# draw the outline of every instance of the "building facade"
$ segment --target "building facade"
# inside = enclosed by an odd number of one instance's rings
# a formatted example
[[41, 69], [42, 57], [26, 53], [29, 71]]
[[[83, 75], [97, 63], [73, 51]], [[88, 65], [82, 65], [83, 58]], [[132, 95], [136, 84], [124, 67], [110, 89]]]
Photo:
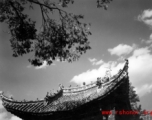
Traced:
[[[131, 120], [132, 116], [132, 115], [123, 114], [119, 114], [119, 112], [123, 110], [126, 111], [132, 111], [129, 99], [129, 87], [128, 66], [128, 60], [126, 60], [124, 67], [115, 75], [109, 78], [106, 77], [101, 80], [98, 79], [97, 81], [80, 87], [74, 87], [64, 88], [61, 84], [59, 87], [60, 89], [56, 93], [49, 94], [48, 92], [46, 96], [43, 100], [29, 101], [17, 101], [11, 98], [6, 97], [3, 92], [0, 94], [3, 104], [7, 111], [19, 117], [24, 120], [101, 120], [106, 119], [108, 120], [109, 116], [113, 113], [104, 113], [104, 112], [113, 110], [118, 111], [118, 113], [114, 115], [114, 119], [117, 120]], [[104, 81], [105, 80], [107, 82], [102, 82], [102, 80]]]

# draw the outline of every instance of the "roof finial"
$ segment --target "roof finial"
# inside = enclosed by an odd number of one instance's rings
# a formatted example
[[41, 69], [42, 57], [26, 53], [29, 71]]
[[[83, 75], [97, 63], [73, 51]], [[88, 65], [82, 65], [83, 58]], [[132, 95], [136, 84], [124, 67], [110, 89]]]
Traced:
[[10, 94], [10, 99], [13, 100], [13, 96], [11, 95]]
[[59, 84], [59, 90], [62, 90], [64, 88], [63, 84]]
[[126, 59], [125, 60], [128, 64], [128, 59]]
[[0, 97], [2, 97], [4, 92], [2, 91], [0, 91]]
[[84, 87], [86, 84], [84, 81], [83, 83]]

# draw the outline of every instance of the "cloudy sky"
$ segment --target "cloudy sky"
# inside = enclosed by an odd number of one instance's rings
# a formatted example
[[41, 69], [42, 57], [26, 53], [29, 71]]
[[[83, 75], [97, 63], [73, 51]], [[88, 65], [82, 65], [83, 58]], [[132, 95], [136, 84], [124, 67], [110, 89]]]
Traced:
[[[57, 89], [59, 84], [62, 83], [66, 88], [70, 85], [75, 86], [80, 85], [84, 82], [88, 83], [92, 81], [95, 81], [97, 77], [102, 77], [105, 71], [110, 66], [112, 70], [112, 74], [114, 74], [122, 67], [124, 63], [123, 59], [128, 57], [129, 61], [129, 78], [136, 91], [140, 97], [141, 104], [143, 109], [152, 110], [152, 76], [151, 78], [152, 70], [152, 5], [152, 0], [114, 0], [109, 6], [107, 11], [100, 9], [96, 9], [96, 2], [93, 0], [75, 0], [75, 4], [69, 6], [68, 10], [77, 14], [83, 14], [85, 18], [84, 21], [91, 24], [91, 29], [92, 35], [88, 37], [91, 44], [92, 49], [90, 50], [79, 59], [79, 61], [71, 63], [64, 62], [54, 61], [53, 65], [47, 66], [45, 62], [42, 66], [36, 68], [32, 66], [28, 63], [28, 59], [32, 55], [26, 55], [22, 57], [14, 58], [12, 57], [12, 53], [9, 41], [10, 36], [6, 33], [7, 29], [6, 24], [0, 24], [0, 91], [4, 91], [5, 95], [14, 97], [14, 99], [21, 100], [25, 99], [30, 100], [36, 100], [36, 98], [43, 99], [47, 92], [54, 89]], [[2, 106], [0, 100], [0, 120], [20, 120], [17, 118], [7, 113]], [[36, 12], [31, 12], [27, 11], [33, 19], [37, 19], [37, 27], [39, 28], [41, 21], [41, 14], [39, 14], [39, 8], [35, 7]]]

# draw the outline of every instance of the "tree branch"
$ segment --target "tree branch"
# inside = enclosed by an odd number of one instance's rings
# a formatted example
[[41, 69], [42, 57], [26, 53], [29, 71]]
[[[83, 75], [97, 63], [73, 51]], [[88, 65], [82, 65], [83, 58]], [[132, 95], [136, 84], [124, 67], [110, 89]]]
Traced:
[[43, 20], [45, 25], [46, 21], [43, 11], [43, 7], [44, 6], [40, 5], [42, 16], [42, 23], [43, 25]]
[[11, 5], [15, 12], [22, 22], [23, 24], [23, 19], [22, 18], [18, 12], [16, 8], [13, 4], [13, 2], [9, 1], [10, 5]]
[[54, 9], [55, 10], [61, 11], [62, 12], [67, 13], [67, 12], [57, 7], [51, 7], [37, 1], [31, 0], [26, 0], [32, 3], [36, 3], [35, 4], [43, 6], [47, 8], [51, 11]]

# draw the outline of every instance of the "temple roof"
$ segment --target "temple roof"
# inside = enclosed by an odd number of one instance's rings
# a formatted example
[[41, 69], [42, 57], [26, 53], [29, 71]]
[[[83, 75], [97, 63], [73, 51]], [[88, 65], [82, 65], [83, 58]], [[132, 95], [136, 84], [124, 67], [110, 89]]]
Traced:
[[0, 93], [1, 98], [3, 103], [3, 105], [7, 110], [11, 112], [14, 111], [28, 113], [34, 113], [38, 114], [44, 113], [48, 113], [50, 114], [55, 112], [56, 111], [63, 111], [72, 110], [80, 106], [88, 103], [95, 100], [104, 98], [105, 97], [113, 91], [119, 86], [123, 83], [123, 78], [128, 77], [128, 60], [126, 60], [126, 62], [122, 70], [121, 70], [115, 75], [110, 78], [108, 82], [98, 84], [99, 81], [94, 82], [80, 87], [76, 87], [64, 88], [61, 86], [60, 85], [60, 90], [55, 94], [51, 95], [47, 95], [43, 100], [27, 101], [17, 101], [11, 98], [6, 97], [4, 94], [5, 93]]

